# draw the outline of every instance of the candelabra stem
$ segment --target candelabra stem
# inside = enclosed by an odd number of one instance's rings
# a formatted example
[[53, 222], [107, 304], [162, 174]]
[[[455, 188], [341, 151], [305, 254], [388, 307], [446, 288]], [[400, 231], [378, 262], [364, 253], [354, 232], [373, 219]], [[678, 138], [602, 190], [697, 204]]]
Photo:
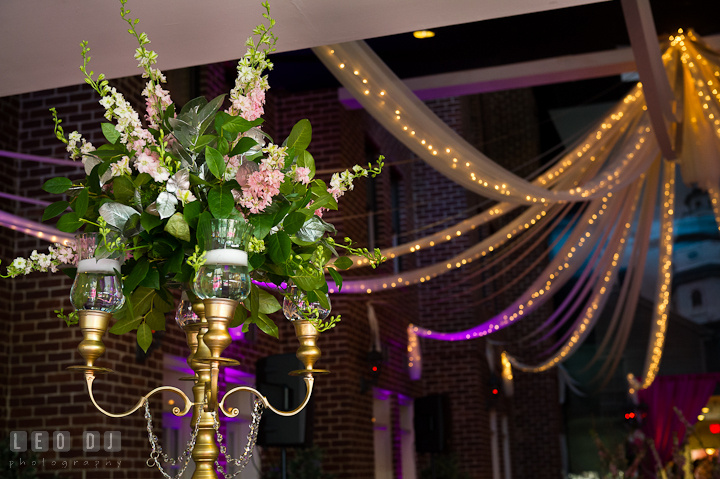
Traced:
[[208, 324], [205, 314], [203, 302], [193, 304], [193, 309], [201, 319], [201, 328], [197, 337], [197, 348], [189, 362], [198, 378], [193, 388], [193, 392], [196, 404], [190, 426], [194, 429], [198, 421], [200, 422], [195, 446], [192, 453], [192, 458], [195, 464], [195, 470], [191, 479], [218, 479], [215, 470], [215, 462], [219, 456], [219, 449], [215, 441], [214, 419], [210, 408], [206, 409], [204, 405], [207, 397], [210, 393], [210, 387], [212, 379], [212, 367], [210, 363], [202, 361], [211, 357], [211, 352], [205, 342], [204, 337], [208, 330]]

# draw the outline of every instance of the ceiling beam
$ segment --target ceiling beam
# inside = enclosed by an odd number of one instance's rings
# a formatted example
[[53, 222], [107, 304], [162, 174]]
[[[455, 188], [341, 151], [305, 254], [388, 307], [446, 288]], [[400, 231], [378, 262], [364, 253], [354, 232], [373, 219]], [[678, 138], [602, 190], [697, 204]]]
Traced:
[[675, 114], [675, 96], [670, 85], [662, 59], [657, 33], [651, 11], [649, 0], [621, 0], [624, 16], [634, 55], [638, 73], [643, 86], [643, 91], [653, 131], [663, 155], [667, 160], [675, 160], [676, 156], [668, 130], [669, 126], [676, 121]]
[[[453, 96], [467, 95], [574, 81], [618, 75], [637, 71], [634, 55], [630, 47], [577, 55], [564, 56], [532, 61], [418, 77], [402, 80], [422, 101]], [[345, 88], [339, 88], [339, 99], [349, 109], [358, 109], [362, 107]], [[720, 35], [704, 36], [703, 40], [713, 48], [720, 50]]]

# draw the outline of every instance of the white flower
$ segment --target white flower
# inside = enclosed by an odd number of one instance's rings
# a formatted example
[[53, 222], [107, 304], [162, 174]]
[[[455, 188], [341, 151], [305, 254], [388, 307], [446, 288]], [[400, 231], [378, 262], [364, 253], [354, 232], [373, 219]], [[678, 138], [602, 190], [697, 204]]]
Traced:
[[183, 206], [187, 204], [197, 200], [197, 199], [192, 193], [190, 190], [178, 190], [176, 193], [177, 198], [181, 201]]
[[129, 164], [129, 156], [123, 156], [120, 160], [115, 163], [111, 164], [111, 173], [113, 177], [120, 176], [125, 174], [130, 175], [132, 174]]
[[78, 131], [73, 131], [69, 136], [69, 140], [72, 142], [76, 142], [81, 140], [81, 136]]
[[26, 258], [18, 257], [11, 262], [11, 267], [16, 269], [19, 270], [25, 270], [27, 266], [27, 262]]
[[114, 100], [112, 96], [108, 94], [108, 96], [103, 97], [99, 102], [106, 110], [111, 108], [114, 104]]

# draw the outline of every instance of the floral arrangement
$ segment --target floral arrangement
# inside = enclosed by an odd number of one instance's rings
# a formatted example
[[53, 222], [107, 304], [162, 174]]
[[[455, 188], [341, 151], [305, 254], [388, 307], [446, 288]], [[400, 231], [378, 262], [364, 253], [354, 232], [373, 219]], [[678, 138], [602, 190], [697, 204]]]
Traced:
[[[312, 137], [309, 120], [300, 120], [282, 144], [275, 143], [261, 128], [266, 93], [269, 88], [266, 72], [274, 67], [268, 56], [277, 44], [268, 2], [263, 3], [265, 22], [257, 26], [246, 43], [247, 52], [237, 65], [237, 80], [227, 99], [225, 94], [209, 101], [200, 96], [178, 109], [163, 86], [167, 78], [155, 66], [158, 56], [148, 48], [148, 36], [135, 30], [139, 20], [131, 18], [125, 0], [121, 0], [121, 15], [139, 44], [134, 54], [147, 82], [142, 94], [147, 102], [143, 119], [101, 73], [97, 78], [88, 67], [90, 60], [88, 42], [81, 42], [84, 80], [99, 94], [107, 122], [100, 124], [107, 143], [97, 148], [75, 131], [66, 136], [55, 109], [51, 109], [57, 138], [64, 143], [71, 158], [82, 161], [87, 177], [74, 181], [67, 178], [52, 178], [43, 185], [45, 192], [68, 195], [47, 207], [42, 221], [60, 216], [56, 227], [63, 232], [99, 232], [106, 241], [95, 252], [96, 259], [120, 252], [126, 259], [121, 269], [125, 306], [113, 315], [118, 319], [110, 331], [117, 334], [133, 331], [165, 330], [165, 314], [174, 308], [170, 290], [191, 281], [204, 260], [202, 227], [214, 218], [242, 220], [253, 230], [246, 252], [253, 278], [278, 285], [293, 285], [300, 290], [309, 304], [330, 310], [325, 272], [329, 273], [339, 289], [343, 286], [339, 270], [348, 268], [353, 262], [337, 250], [366, 257], [373, 266], [384, 260], [379, 250], [353, 248], [350, 238], [341, 243], [333, 241], [334, 227], [322, 218], [324, 211], [337, 209], [340, 197], [353, 188], [353, 179], [380, 174], [384, 160], [380, 156], [377, 166], [358, 167], [333, 175], [329, 186], [315, 176], [315, 162], [308, 149]], [[277, 327], [267, 315], [282, 308], [273, 295], [253, 285], [249, 296], [238, 309], [231, 327], [253, 323], [266, 333], [277, 336]], [[57, 245], [46, 254], [33, 253], [30, 258], [16, 258], [8, 268], [7, 275], [12, 277], [36, 271], [56, 271], [61, 264], [73, 264], [76, 253], [71, 246]], [[339, 316], [323, 322], [315, 307], [304, 307], [300, 313], [322, 330], [334, 326]], [[138, 344], [147, 351], [152, 341], [152, 335], [138, 334]], [[76, 318], [58, 313], [71, 324]]]

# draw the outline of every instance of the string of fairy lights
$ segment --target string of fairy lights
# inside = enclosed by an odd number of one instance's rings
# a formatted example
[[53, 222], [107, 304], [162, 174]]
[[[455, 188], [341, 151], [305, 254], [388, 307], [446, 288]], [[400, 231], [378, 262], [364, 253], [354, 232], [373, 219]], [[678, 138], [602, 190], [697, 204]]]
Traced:
[[[580, 198], [592, 198], [610, 190], [612, 179], [601, 179], [604, 185], [551, 191], [523, 180], [498, 165], [476, 150], [440, 120], [402, 84], [399, 80], [363, 42], [350, 42], [313, 49], [317, 55], [330, 70], [370, 113], [421, 158], [450, 178], [483, 196], [498, 199], [509, 197], [516, 202], [537, 203], [564, 201], [576, 201]], [[618, 105], [618, 109], [606, 117], [597, 130], [573, 152], [567, 155], [555, 170], [547, 173], [549, 179], [562, 172], [585, 154], [591, 146], [590, 139], [599, 140], [631, 111], [642, 108], [642, 102], [637, 101], [643, 94], [639, 83]]]

